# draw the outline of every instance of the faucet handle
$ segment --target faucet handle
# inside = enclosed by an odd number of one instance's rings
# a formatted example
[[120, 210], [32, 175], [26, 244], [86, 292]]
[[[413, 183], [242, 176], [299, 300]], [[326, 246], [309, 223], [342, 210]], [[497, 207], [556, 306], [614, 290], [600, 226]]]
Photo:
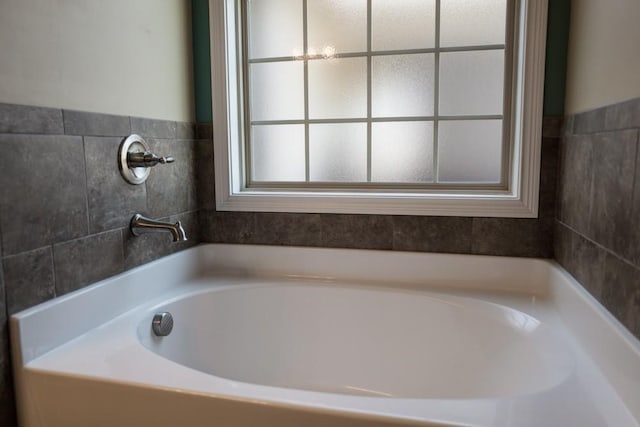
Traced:
[[131, 152], [127, 154], [127, 163], [129, 167], [153, 167], [159, 163], [163, 164], [172, 163], [176, 160], [170, 156], [165, 157], [161, 157], [149, 151], [145, 151], [143, 152]]

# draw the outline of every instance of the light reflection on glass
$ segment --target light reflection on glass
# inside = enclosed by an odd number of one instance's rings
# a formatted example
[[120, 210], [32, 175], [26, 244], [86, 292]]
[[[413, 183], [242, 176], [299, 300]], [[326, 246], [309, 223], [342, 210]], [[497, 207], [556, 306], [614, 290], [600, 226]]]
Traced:
[[312, 47], [308, 48], [308, 52], [306, 56], [302, 51], [298, 49], [294, 49], [291, 51], [291, 55], [295, 60], [316, 59], [332, 59], [336, 57], [337, 52], [335, 47], [331, 45], [327, 45], [319, 49]]

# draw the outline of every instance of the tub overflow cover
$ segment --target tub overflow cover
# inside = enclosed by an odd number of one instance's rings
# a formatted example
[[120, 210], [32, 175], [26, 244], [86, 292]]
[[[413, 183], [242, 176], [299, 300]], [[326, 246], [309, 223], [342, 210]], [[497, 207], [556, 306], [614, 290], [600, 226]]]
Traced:
[[173, 318], [170, 312], [159, 312], [154, 315], [152, 322], [152, 329], [155, 335], [163, 337], [169, 335], [172, 330], [173, 326]]

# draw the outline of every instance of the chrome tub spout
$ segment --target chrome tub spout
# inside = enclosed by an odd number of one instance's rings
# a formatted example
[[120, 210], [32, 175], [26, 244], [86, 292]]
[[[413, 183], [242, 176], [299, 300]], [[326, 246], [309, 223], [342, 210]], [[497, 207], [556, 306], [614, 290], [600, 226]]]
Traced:
[[139, 214], [135, 214], [130, 223], [130, 230], [134, 236], [139, 236], [142, 234], [156, 232], [167, 232], [171, 233], [174, 242], [179, 242], [186, 241], [187, 237], [180, 221], [179, 221], [174, 224], [167, 222], [159, 221], [147, 218]]

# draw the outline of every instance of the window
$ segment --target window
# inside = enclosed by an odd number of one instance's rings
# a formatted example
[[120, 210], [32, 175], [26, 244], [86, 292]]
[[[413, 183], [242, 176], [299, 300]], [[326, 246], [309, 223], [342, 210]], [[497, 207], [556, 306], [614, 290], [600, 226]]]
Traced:
[[211, 0], [214, 89], [214, 131], [217, 209], [230, 210], [527, 217], [536, 216], [546, 4], [540, 1], [480, 0]]

